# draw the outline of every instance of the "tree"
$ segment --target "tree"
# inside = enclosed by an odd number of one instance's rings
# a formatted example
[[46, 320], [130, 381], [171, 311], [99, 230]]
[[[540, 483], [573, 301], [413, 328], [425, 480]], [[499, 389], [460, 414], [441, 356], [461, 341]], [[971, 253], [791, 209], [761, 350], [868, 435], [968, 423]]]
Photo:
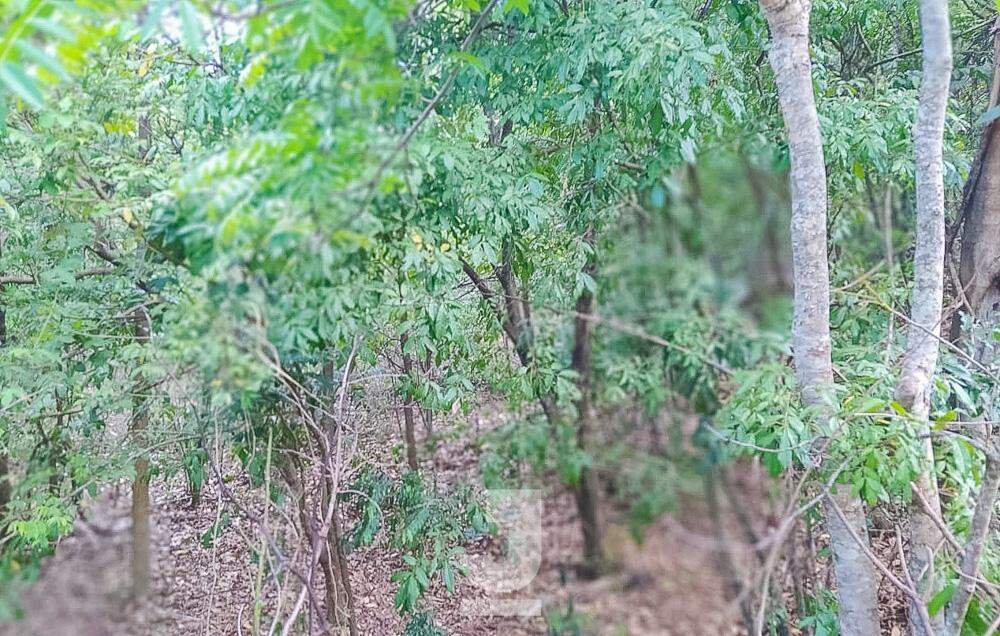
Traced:
[[902, 368], [896, 390], [896, 399], [914, 418], [927, 466], [920, 474], [914, 486], [930, 510], [916, 500], [910, 507], [910, 554], [908, 566], [919, 597], [910, 599], [910, 627], [914, 634], [934, 635], [925, 633], [928, 626], [936, 632], [944, 626], [941, 613], [932, 621], [926, 618], [924, 606], [935, 590], [934, 555], [943, 538], [937, 520], [941, 514], [932, 441], [928, 433], [930, 394], [938, 357], [944, 287], [945, 234], [945, 200], [943, 154], [944, 123], [949, 94], [952, 62], [950, 27], [947, 4], [928, 0], [920, 5], [923, 67], [914, 137], [916, 176], [916, 248], [914, 258], [914, 279], [906, 350], [902, 360]]
[[[786, 124], [791, 165], [792, 218], [791, 233], [793, 257], [794, 309], [792, 340], [796, 373], [804, 402], [816, 408], [821, 428], [832, 410], [833, 388], [829, 313], [830, 309], [826, 233], [827, 188], [822, 142], [813, 92], [809, 51], [809, 23], [811, 4], [809, 0], [762, 0], [761, 5], [771, 30], [770, 62], [775, 74], [779, 99]], [[831, 493], [827, 516], [838, 587], [840, 625], [842, 633], [853, 636], [879, 633], [879, 620], [874, 569], [866, 554], [867, 528], [864, 504], [859, 498], [838, 490]]]
[[[1000, 254], [997, 249], [1000, 238], [1000, 132], [995, 115], [1000, 90], [1000, 21], [999, 21], [993, 25], [993, 54], [989, 97], [979, 147], [964, 189], [961, 211], [956, 226], [961, 228], [958, 294], [964, 311], [956, 313], [952, 334], [954, 338], [962, 334], [961, 321], [963, 314], [970, 325], [965, 339], [970, 345], [975, 362], [980, 365], [994, 363], [997, 359], [995, 347], [988, 334], [995, 333], [1000, 317], [1000, 287], [997, 283], [1000, 278]], [[1000, 490], [1000, 449], [996, 433], [981, 427], [988, 421], [996, 419], [995, 387], [984, 392], [978, 422], [984, 422], [973, 432], [982, 444], [985, 466], [974, 503], [974, 511], [965, 544], [960, 551], [958, 568], [960, 579], [945, 612], [947, 634], [960, 634], [976, 588], [980, 562], [984, 552]]]
[[[661, 520], [694, 482], [706, 481], [707, 505], [720, 520], [732, 509], [756, 558], [748, 571], [724, 553], [733, 541], [723, 519], [706, 540], [750, 631], [838, 631], [831, 575], [839, 592], [840, 634], [878, 633], [877, 594], [910, 595], [912, 630], [959, 632], [992, 620], [998, 551], [987, 538], [996, 495], [996, 462], [984, 430], [993, 410], [997, 235], [993, 199], [996, 99], [982, 112], [989, 21], [977, 3], [909, 3], [764, 0], [760, 3], [669, 0], [516, 1], [294, 0], [207, 3], [26, 0], [0, 8], [0, 317], [0, 547], [0, 594], [11, 597], [74, 527], [80, 496], [134, 477], [136, 591], [148, 584], [149, 479], [185, 480], [195, 509], [206, 483], [218, 494], [222, 512], [200, 541], [243, 540], [232, 561], [253, 564], [253, 631], [370, 631], [369, 602], [354, 604], [350, 576], [369, 575], [371, 545], [393, 567], [391, 599], [412, 633], [435, 632], [426, 611], [463, 589], [458, 555], [491, 530], [478, 487], [531, 488], [573, 497], [579, 575], [607, 573], [621, 525], [633, 534], [671, 532]], [[934, 336], [941, 318], [943, 202], [956, 197], [980, 131], [972, 122], [981, 115], [986, 130], [967, 188], [961, 269], [967, 334], [939, 352]], [[906, 548], [869, 540], [868, 523], [887, 530], [906, 505], [913, 516], [913, 585], [898, 580], [890, 563]], [[774, 510], [753, 509], [735, 477], [764, 467], [785, 499]], [[420, 413], [439, 414], [433, 473], [417, 445]], [[944, 64], [950, 18], [958, 51], [950, 95]], [[934, 531], [949, 542], [929, 574]], [[499, 406], [504, 412], [484, 425], [469, 412]], [[897, 329], [913, 279], [906, 340]], [[778, 223], [791, 201], [791, 239]], [[773, 74], [759, 72], [768, 45]], [[818, 558], [829, 537], [833, 560]]]

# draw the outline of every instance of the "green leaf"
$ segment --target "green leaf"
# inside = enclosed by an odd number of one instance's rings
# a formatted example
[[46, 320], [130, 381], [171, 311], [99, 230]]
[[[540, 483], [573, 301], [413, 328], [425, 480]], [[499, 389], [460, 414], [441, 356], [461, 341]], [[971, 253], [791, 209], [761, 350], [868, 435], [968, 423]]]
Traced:
[[455, 587], [455, 583], [454, 572], [450, 564], [451, 563], [446, 563], [442, 570], [442, 578], [447, 591], [453, 594]]
[[38, 65], [64, 81], [69, 79], [69, 75], [60, 62], [48, 53], [25, 40], [18, 42], [17, 46], [24, 57], [38, 64]]
[[197, 10], [191, 2], [185, 0], [181, 3], [179, 11], [182, 25], [182, 34], [185, 47], [193, 51], [199, 50], [202, 46], [203, 42], [203, 33]]
[[480, 58], [470, 53], [462, 51], [456, 51], [451, 54], [451, 57], [469, 64], [481, 77], [485, 78], [488, 71], [488, 69]]
[[989, 628], [988, 623], [983, 618], [980, 605], [977, 599], [973, 598], [970, 602], [966, 615], [964, 627], [970, 630], [973, 634], [980, 635], [986, 634]]
[[659, 102], [655, 103], [650, 112], [649, 120], [650, 124], [650, 131], [654, 136], [659, 134], [663, 127], [664, 115], [662, 108]]
[[951, 410], [937, 417], [935, 421], [934, 430], [940, 430], [944, 428], [948, 423], [957, 420], [957, 413], [955, 410]]
[[985, 125], [1000, 117], [1000, 105], [988, 109], [975, 122], [976, 125]]
[[44, 99], [42, 94], [31, 78], [25, 73], [22, 67], [14, 63], [8, 62], [0, 64], [0, 82], [31, 106], [37, 109], [41, 109], [43, 105]]
[[528, 0], [506, 0], [503, 9], [505, 13], [515, 9], [519, 10], [522, 14], [527, 15], [529, 10], [529, 5]]
[[940, 610], [952, 597], [956, 589], [954, 583], [948, 585], [934, 595], [927, 605], [928, 612], [930, 616], [935, 616]]
[[168, 0], [157, 0], [148, 4], [146, 18], [140, 30], [139, 37], [141, 41], [146, 41], [160, 28], [162, 15], [168, 4]]
[[22, 391], [19, 386], [6, 386], [0, 393], [0, 406], [4, 407], [9, 406]]
[[56, 39], [69, 42], [75, 39], [73, 32], [57, 22], [43, 18], [34, 18], [28, 22], [38, 30]]
[[852, 172], [859, 180], [863, 180], [865, 177], [865, 172], [864, 168], [860, 162], [855, 161], [852, 166]]
[[430, 582], [428, 577], [426, 573], [422, 567], [417, 567], [414, 571], [414, 575], [421, 587], [425, 589], [429, 586]]
[[253, 56], [240, 73], [240, 83], [248, 88], [253, 86], [263, 75], [266, 68], [267, 60], [267, 51], [256, 54]]

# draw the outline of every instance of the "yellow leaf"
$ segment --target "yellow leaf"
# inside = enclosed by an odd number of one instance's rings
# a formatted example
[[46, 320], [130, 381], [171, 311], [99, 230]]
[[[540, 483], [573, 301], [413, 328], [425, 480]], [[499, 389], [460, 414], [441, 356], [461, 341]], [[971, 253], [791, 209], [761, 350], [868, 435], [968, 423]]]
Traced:
[[121, 217], [127, 224], [131, 226], [135, 221], [134, 215], [129, 207], [124, 207], [120, 212]]

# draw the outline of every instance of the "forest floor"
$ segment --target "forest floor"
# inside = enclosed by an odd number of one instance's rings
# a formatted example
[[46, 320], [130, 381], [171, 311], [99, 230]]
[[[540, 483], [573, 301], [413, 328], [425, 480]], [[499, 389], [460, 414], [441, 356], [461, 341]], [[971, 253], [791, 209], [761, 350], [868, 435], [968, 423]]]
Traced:
[[[0, 628], [0, 636], [218, 635], [248, 634], [256, 569], [245, 546], [252, 524], [237, 516], [207, 549], [201, 537], [218, 519], [221, 500], [216, 479], [209, 479], [198, 507], [192, 507], [182, 476], [154, 482], [153, 544], [156, 562], [151, 603], [138, 606], [128, 601], [129, 500], [128, 487], [112, 488], [87, 503], [73, 533], [61, 542], [54, 556], [45, 563], [39, 580], [23, 593], [24, 620]], [[543, 556], [538, 576], [518, 597], [541, 601], [539, 615], [499, 617], [478, 615], [462, 603], [484, 595], [461, 580], [454, 595], [437, 586], [430, 590], [429, 606], [439, 627], [454, 635], [491, 634], [510, 636], [547, 633], [550, 620], [579, 626], [581, 634], [635, 635], [723, 635], [743, 633], [738, 605], [727, 600], [727, 579], [721, 574], [718, 525], [701, 496], [681, 495], [674, 512], [647, 529], [641, 544], [635, 542], [624, 525], [611, 519], [607, 539], [610, 553], [621, 566], [614, 573], [589, 582], [574, 575], [582, 544], [572, 496], [562, 488], [553, 488], [543, 499]], [[348, 556], [360, 630], [365, 635], [401, 634], [404, 624], [392, 602], [395, 585], [389, 578], [400, 556], [378, 545], [354, 551]], [[433, 467], [439, 480], [454, 483], [476, 480], [479, 450], [472, 440], [496, 424], [496, 418], [472, 413], [465, 432], [437, 445]], [[768, 481], [759, 471], [743, 466], [732, 477], [747, 510], [768, 510]], [[740, 537], [741, 530], [731, 508], [722, 500], [721, 520], [727, 537]], [[752, 553], [747, 549], [730, 554], [737, 569], [749, 568]], [[237, 494], [247, 486], [235, 475], [225, 485]], [[465, 547], [471, 552], [491, 549], [481, 542]], [[759, 531], [766, 531], [766, 519], [759, 519]]]

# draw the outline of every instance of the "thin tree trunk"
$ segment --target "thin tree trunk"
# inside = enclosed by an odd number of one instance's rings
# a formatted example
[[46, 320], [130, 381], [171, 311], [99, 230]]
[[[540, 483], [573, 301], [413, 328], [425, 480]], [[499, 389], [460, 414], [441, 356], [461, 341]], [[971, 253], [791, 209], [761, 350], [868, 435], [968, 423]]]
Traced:
[[[150, 532], [150, 498], [149, 485], [150, 479], [149, 460], [143, 453], [134, 462], [135, 476], [132, 486], [131, 519], [131, 544], [132, 548], [131, 561], [132, 588], [133, 596], [138, 599], [144, 598], [149, 591], [151, 567]], [[144, 400], [141, 396], [147, 389], [141, 375], [136, 381], [133, 390], [133, 406], [129, 433], [136, 445], [141, 449], [145, 444], [145, 432], [148, 422]], [[149, 339], [148, 316], [144, 310], [136, 310], [133, 314], [135, 341], [144, 345]]]
[[[574, 322], [574, 342], [570, 367], [577, 373], [580, 398], [576, 402], [577, 414], [577, 439], [580, 449], [585, 452], [592, 450], [593, 418], [591, 399], [592, 387], [592, 357], [591, 334], [593, 322], [590, 318], [594, 311], [594, 294], [584, 287], [576, 301], [576, 316]], [[585, 575], [598, 576], [606, 566], [603, 545], [596, 473], [590, 465], [584, 465], [581, 469], [578, 483], [574, 489], [584, 543]], [[589, 259], [582, 271], [593, 278], [596, 269], [593, 260]], [[592, 242], [592, 229], [588, 228], [583, 240]]]
[[[791, 163], [792, 218], [791, 225], [794, 286], [794, 308], [792, 338], [796, 374], [805, 402], [819, 408], [822, 417], [828, 417], [828, 401], [833, 383], [829, 318], [829, 281], [826, 238], [827, 187], [821, 136], [812, 85], [809, 51], [809, 19], [811, 4], [808, 0], [761, 0], [761, 5], [770, 28], [772, 39], [769, 57], [776, 79], [779, 100], [786, 125]], [[868, 636], [879, 633], [879, 618], [877, 606], [877, 587], [873, 565], [836, 514], [827, 513], [839, 599], [840, 630], [846, 636]], [[862, 502], [841, 489], [832, 495], [859, 537], [865, 540], [867, 536], [865, 512]]]
[[[0, 453], [0, 529], [2, 529], [3, 516], [11, 499], [12, 489], [9, 460], [6, 454]], [[0, 348], [5, 347], [7, 340], [6, 313], [4, 305], [0, 304]], [[3, 235], [0, 233], [0, 256], [2, 256], [3, 250]], [[0, 284], [0, 301], [1, 303], [4, 291], [4, 286]]]
[[946, 610], [946, 634], [959, 636], [969, 604], [976, 588], [976, 580], [979, 570], [979, 562], [989, 537], [993, 511], [1000, 489], [1000, 450], [994, 442], [992, 452], [986, 457], [986, 465], [969, 532], [969, 537], [960, 557], [959, 569], [960, 575], [955, 592]]
[[[952, 64], [950, 30], [947, 4], [938, 0], [922, 0], [920, 9], [923, 67], [914, 137], [916, 189], [916, 245], [914, 259], [914, 279], [910, 308], [910, 324], [907, 334], [907, 345], [895, 394], [896, 399], [916, 420], [919, 436], [927, 433], [932, 381], [938, 358], [944, 287], [945, 227], [945, 205], [943, 175], [943, 136]], [[907, 566], [924, 605], [935, 591], [934, 554], [944, 538], [930, 511], [914, 501], [909, 510], [911, 551]], [[922, 443], [926, 468], [918, 477], [915, 484], [935, 515], [940, 517], [940, 502], [934, 465], [933, 447], [929, 436], [925, 436]], [[926, 633], [917, 600], [909, 599], [910, 631], [916, 636], [934, 636]], [[943, 615], [939, 613], [931, 619], [931, 628], [939, 632], [943, 626]]]
[[[326, 581], [326, 592], [327, 612], [331, 624], [341, 629], [346, 626], [351, 636], [358, 635], [353, 595], [350, 584], [348, 565], [343, 552], [337, 508], [333, 512], [325, 543], [322, 545], [320, 559]], [[324, 479], [320, 509], [325, 509], [330, 503], [330, 488], [326, 485], [327, 478]], [[333, 502], [334, 507], [340, 508], [338, 503]], [[303, 495], [303, 506], [305, 500]]]
[[[534, 338], [526, 294], [518, 289], [511, 269], [509, 248], [505, 247], [503, 263], [495, 269], [502, 288], [503, 297], [498, 305], [495, 293], [470, 265], [463, 261], [463, 270], [488, 304], [514, 346], [515, 352], [522, 366], [531, 367], [533, 362], [532, 349]], [[599, 575], [606, 562], [601, 534], [597, 480], [594, 471], [585, 466], [581, 471], [580, 479], [574, 490], [584, 541], [584, 574]], [[571, 363], [581, 379], [586, 378], [587, 386], [581, 386], [581, 403], [577, 403], [578, 419], [578, 442], [583, 451], [590, 447], [590, 436], [593, 425], [589, 395], [590, 369], [590, 341], [591, 321], [580, 318], [593, 313], [593, 295], [585, 290], [577, 300], [573, 357]], [[551, 394], [539, 393], [537, 397], [547, 421], [553, 426], [560, 424], [562, 416]], [[584, 272], [592, 273], [593, 264], [587, 263]], [[589, 230], [584, 240], [589, 240]]]
[[[412, 391], [408, 390], [404, 398], [403, 410], [404, 426], [404, 431], [408, 468], [412, 471], [419, 470], [415, 429], [415, 401], [412, 395]], [[403, 371], [407, 381], [412, 382], [412, 375], [413, 365], [411, 356], [404, 351], [402, 355]], [[401, 349], [405, 348], [407, 338], [404, 336], [401, 342]]]
[[355, 604], [350, 581], [350, 572], [347, 560], [344, 553], [341, 537], [342, 537], [337, 511], [335, 509], [331, 524], [330, 550], [335, 557], [343, 598], [346, 603], [346, 618], [350, 636], [358, 636], [359, 632], [357, 626]]

